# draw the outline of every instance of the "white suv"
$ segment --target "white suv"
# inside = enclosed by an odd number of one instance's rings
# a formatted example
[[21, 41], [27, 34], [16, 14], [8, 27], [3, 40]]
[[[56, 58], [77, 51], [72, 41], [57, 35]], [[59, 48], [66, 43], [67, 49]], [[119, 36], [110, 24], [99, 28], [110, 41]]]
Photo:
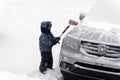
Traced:
[[[64, 37], [61, 49], [60, 56], [60, 65], [61, 73], [62, 73], [65, 80], [79, 80], [83, 79], [88, 80], [120, 80], [120, 28], [119, 30], [120, 24], [120, 10], [118, 2], [113, 0], [109, 1], [108, 0], [104, 1], [100, 0], [102, 1], [98, 1], [85, 18], [83, 24], [79, 25], [73, 29]], [[112, 12], [109, 12], [109, 9], [113, 9]], [[102, 5], [102, 6], [100, 5], [101, 3]]]

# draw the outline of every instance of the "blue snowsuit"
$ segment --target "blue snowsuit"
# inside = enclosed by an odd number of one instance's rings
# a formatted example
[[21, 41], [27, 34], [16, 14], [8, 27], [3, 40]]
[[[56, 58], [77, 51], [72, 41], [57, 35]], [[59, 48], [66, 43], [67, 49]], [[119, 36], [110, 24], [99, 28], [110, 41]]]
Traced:
[[53, 40], [54, 42], [55, 38], [51, 32], [50, 33], [49, 35], [48, 35], [44, 33], [42, 33], [39, 39], [39, 47], [41, 52], [50, 52], [53, 45]]
[[[41, 63], [39, 67], [40, 72], [44, 73], [43, 72], [47, 69], [45, 68], [51, 68], [52, 70], [53, 63], [52, 50], [52, 46], [56, 44], [58, 42], [54, 41], [56, 40], [56, 36], [55, 38], [54, 36], [51, 32], [50, 29], [52, 25], [51, 22], [47, 21], [43, 21], [41, 24], [41, 32], [42, 32], [39, 38], [39, 47], [41, 54]], [[59, 38], [58, 41], [60, 40]]]

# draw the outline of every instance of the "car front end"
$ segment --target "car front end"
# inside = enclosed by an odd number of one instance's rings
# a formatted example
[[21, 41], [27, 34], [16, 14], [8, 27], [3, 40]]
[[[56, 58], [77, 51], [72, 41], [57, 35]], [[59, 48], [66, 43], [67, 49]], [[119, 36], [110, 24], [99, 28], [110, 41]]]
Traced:
[[[110, 35], [115, 35], [118, 33], [116, 32], [107, 32], [103, 30], [99, 29], [97, 29], [89, 27], [82, 25], [81, 27], [77, 27], [72, 30], [64, 37], [61, 49], [60, 56], [60, 68], [64, 78], [67, 80], [78, 80], [82, 79], [89, 80], [119, 80], [120, 78], [120, 48], [119, 41], [120, 40], [116, 39], [116, 36], [112, 36]], [[112, 33], [109, 35], [105, 33], [107, 33]]]

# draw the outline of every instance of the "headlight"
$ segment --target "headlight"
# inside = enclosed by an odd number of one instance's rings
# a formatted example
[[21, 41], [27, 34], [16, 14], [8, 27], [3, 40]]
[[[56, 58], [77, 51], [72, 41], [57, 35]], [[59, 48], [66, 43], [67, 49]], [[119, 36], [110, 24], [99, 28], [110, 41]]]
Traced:
[[64, 44], [69, 47], [75, 50], [80, 50], [81, 42], [79, 38], [74, 36], [68, 35], [64, 38]]

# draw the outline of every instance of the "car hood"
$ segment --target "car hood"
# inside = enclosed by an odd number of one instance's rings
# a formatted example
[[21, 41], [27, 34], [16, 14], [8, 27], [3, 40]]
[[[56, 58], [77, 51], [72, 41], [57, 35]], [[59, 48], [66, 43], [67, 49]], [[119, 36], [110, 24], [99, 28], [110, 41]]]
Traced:
[[76, 37], [81, 40], [87, 40], [92, 41], [96, 42], [94, 41], [101, 43], [101, 42], [104, 43], [114, 44], [119, 45], [120, 43], [120, 30], [119, 29], [115, 29], [107, 30], [101, 29], [90, 27], [83, 25], [76, 27], [68, 33], [70, 34], [70, 35], [74, 37]]
[[[120, 21], [119, 23], [120, 19], [120, 0], [98, 0], [95, 4], [90, 10], [87, 14], [85, 18], [84, 19], [84, 23], [83, 21], [82, 25], [78, 25], [79, 28], [74, 29], [75, 32], [72, 34], [75, 35], [79, 36], [79, 38], [88, 40], [92, 40], [100, 42], [111, 43], [116, 44], [120, 44]], [[87, 27], [88, 26], [90, 27]]]

